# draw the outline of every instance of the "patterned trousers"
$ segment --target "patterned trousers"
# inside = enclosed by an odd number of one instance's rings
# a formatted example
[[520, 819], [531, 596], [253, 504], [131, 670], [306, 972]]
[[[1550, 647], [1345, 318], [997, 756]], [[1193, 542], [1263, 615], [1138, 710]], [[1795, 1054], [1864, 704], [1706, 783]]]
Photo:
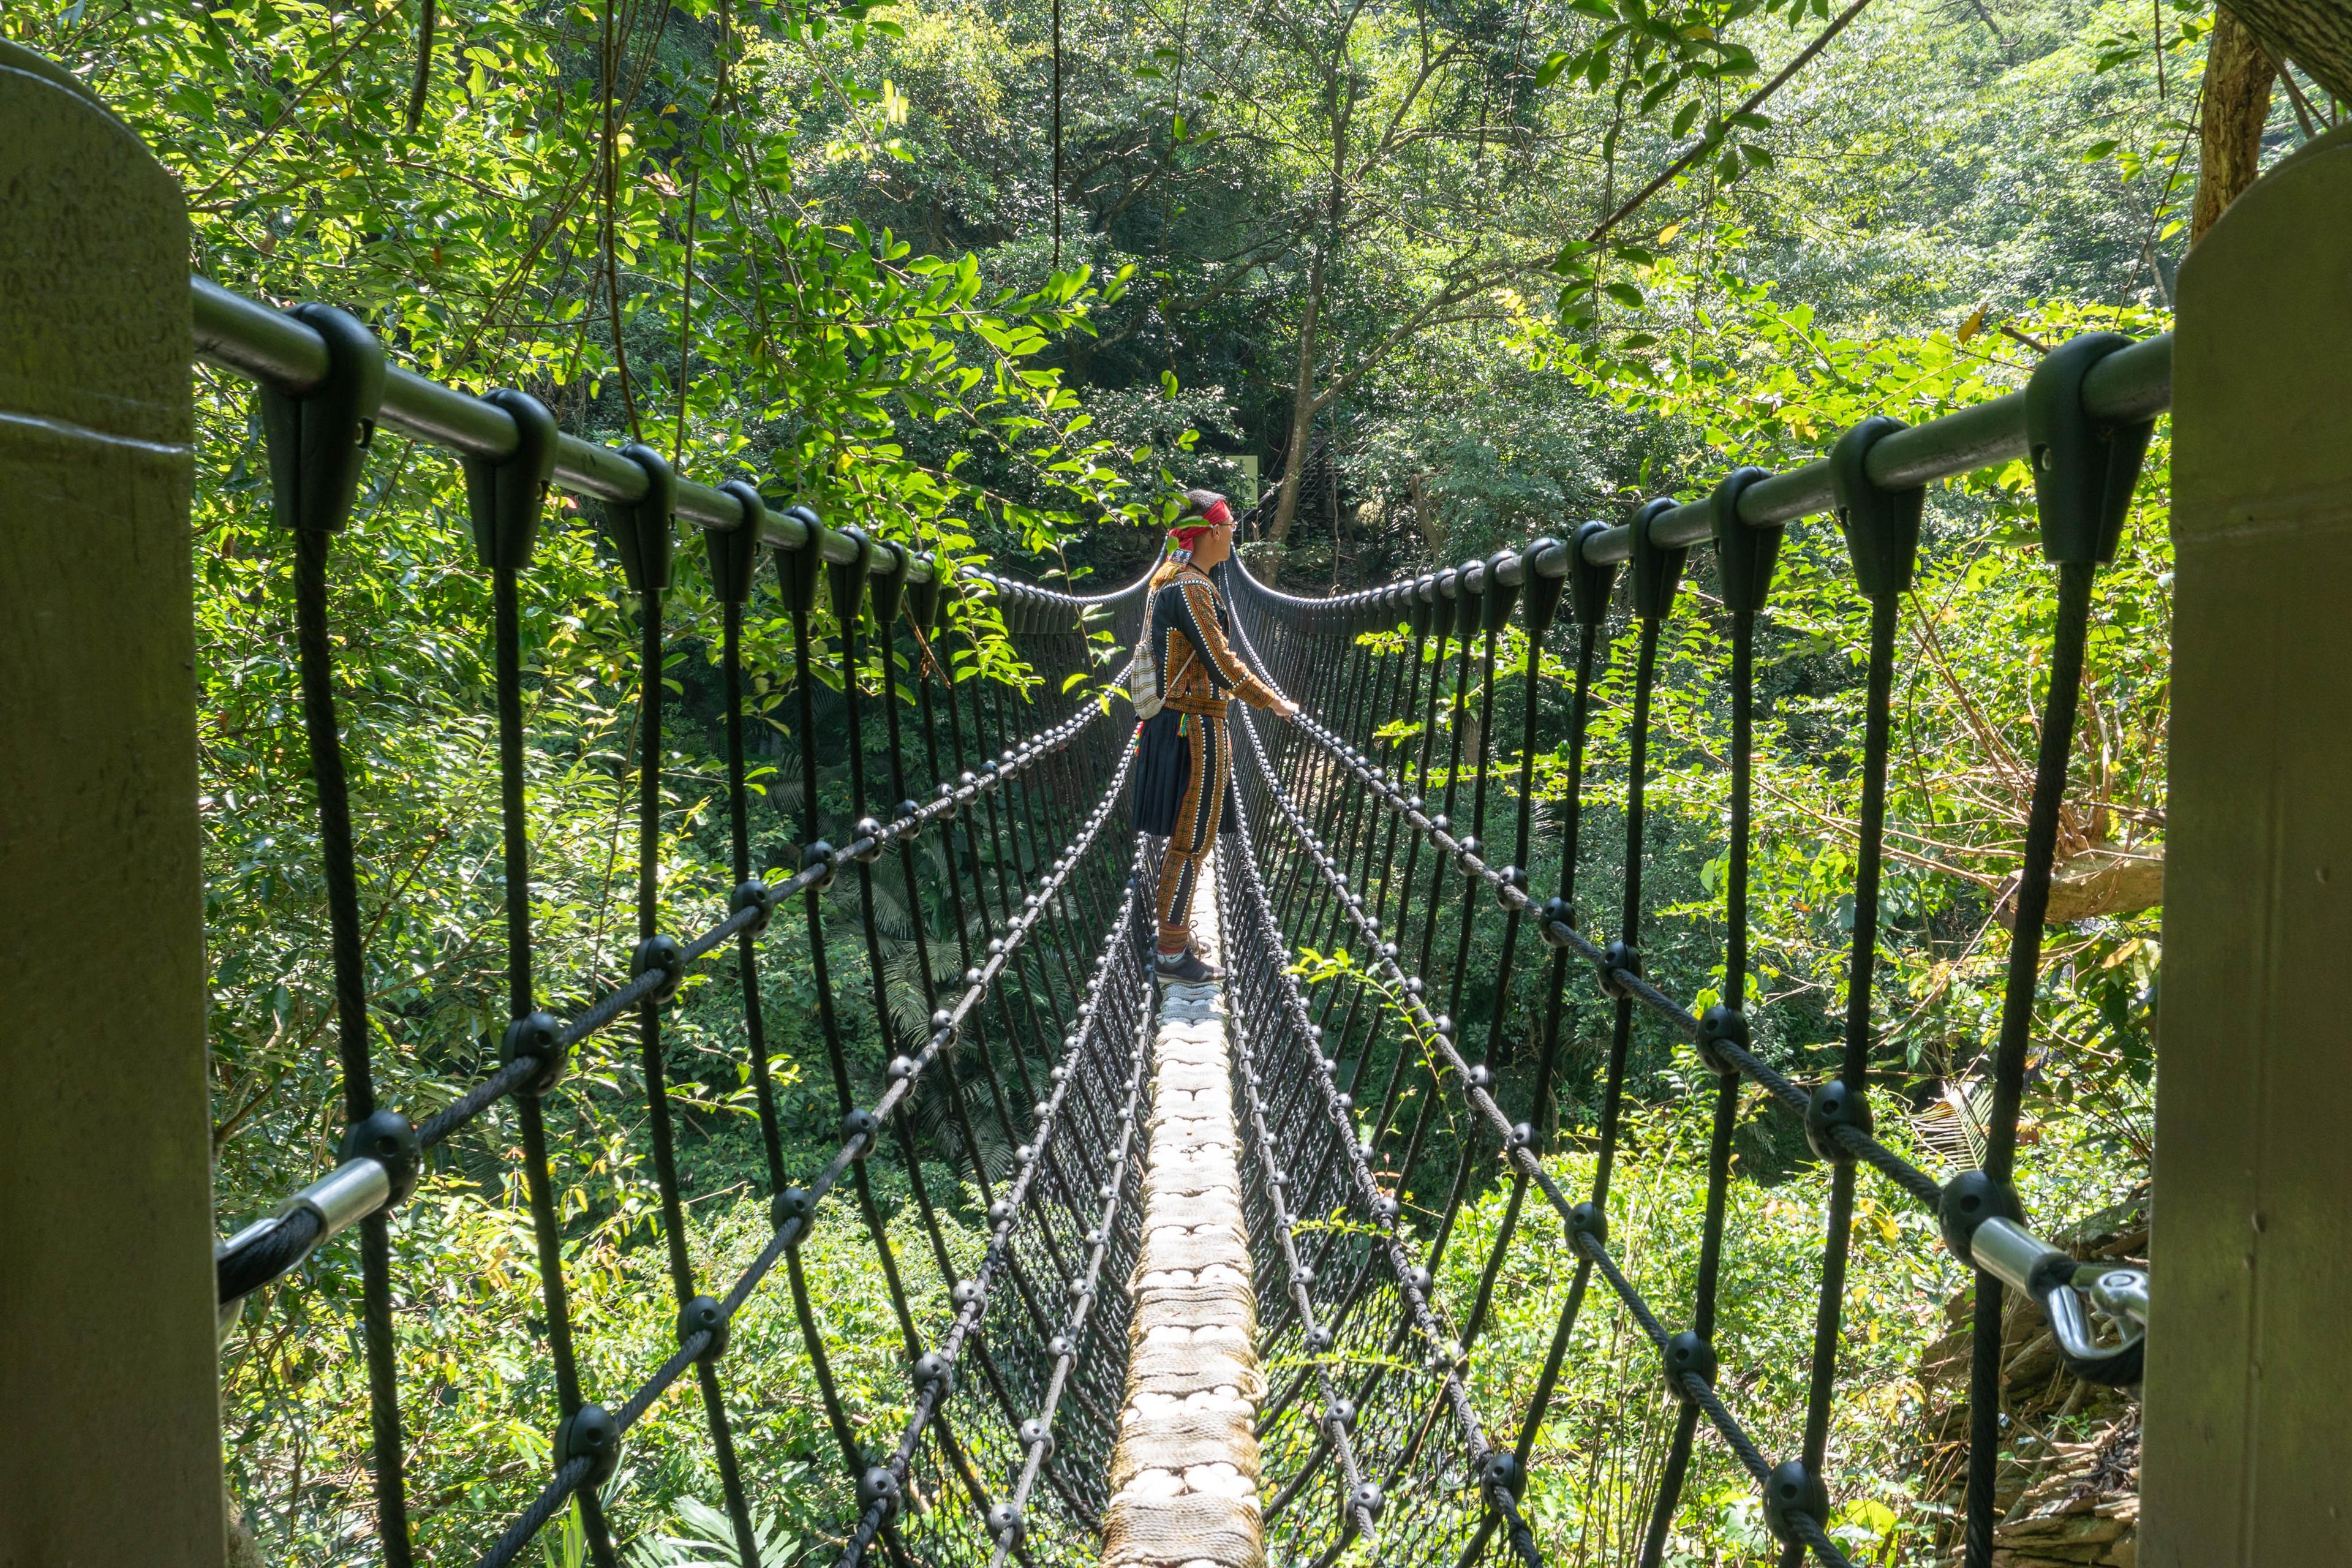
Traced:
[[1189, 772], [1176, 822], [1168, 842], [1160, 875], [1156, 905], [1159, 943], [1162, 952], [1181, 948], [1189, 935], [1191, 908], [1199, 877], [1218, 834], [1228, 781], [1229, 742], [1226, 719], [1222, 715], [1185, 714], [1182, 721], [1188, 750]]

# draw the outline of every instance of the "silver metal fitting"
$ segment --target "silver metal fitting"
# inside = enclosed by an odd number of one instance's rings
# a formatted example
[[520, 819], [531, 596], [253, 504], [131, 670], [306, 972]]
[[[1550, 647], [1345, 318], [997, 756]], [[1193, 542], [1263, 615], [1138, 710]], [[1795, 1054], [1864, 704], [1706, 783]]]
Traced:
[[320, 1245], [367, 1215], [383, 1208], [392, 1198], [392, 1182], [386, 1167], [373, 1158], [361, 1157], [348, 1161], [324, 1177], [290, 1196], [278, 1210], [279, 1219], [299, 1209], [309, 1209], [321, 1220]]

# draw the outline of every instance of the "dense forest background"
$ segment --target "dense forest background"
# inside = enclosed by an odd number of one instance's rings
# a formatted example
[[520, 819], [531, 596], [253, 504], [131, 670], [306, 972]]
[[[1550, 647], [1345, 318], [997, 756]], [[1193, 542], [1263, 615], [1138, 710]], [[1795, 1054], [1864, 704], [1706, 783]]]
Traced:
[[[424, 374], [479, 390], [519, 385], [546, 399], [570, 432], [644, 440], [707, 480], [742, 472], [838, 524], [1093, 592], [1127, 582], [1150, 560], [1176, 489], [1209, 483], [1260, 503], [1250, 569], [1302, 594], [1381, 581], [1794, 461], [1870, 413], [1916, 419], [2019, 385], [2052, 343], [2084, 328], [2160, 331], [2212, 153], [2204, 0], [32, 0], [0, 22], [89, 81], [183, 179], [195, 223], [192, 266], [272, 300], [329, 300], [368, 321]], [[337, 561], [356, 804], [384, 1092], [421, 1117], [455, 1092], [503, 1025], [487, 606], [454, 464], [383, 442]], [[1905, 605], [1878, 1059], [1905, 1112], [1888, 1131], [1938, 1173], [1970, 1163], [2000, 992], [2001, 916], [2023, 826], [2051, 586], [2021, 468], [1984, 472], [1934, 492], [1919, 582]], [[257, 412], [236, 379], [200, 372], [197, 533], [219, 1213], [225, 1234], [331, 1159], [331, 1003], [310, 804], [291, 686], [288, 552], [269, 525]], [[2127, 1255], [2142, 1235], [2158, 992], [2169, 550], [2161, 427], [2119, 561], [2101, 577], [2081, 742], [2039, 1003], [2028, 1205], [2051, 1235]], [[466, 1557], [544, 1474], [549, 1393], [511, 1127], [459, 1141], [395, 1230], [404, 1384], [431, 1414], [411, 1458], [421, 1542]], [[1843, 1005], [1864, 616], [1832, 528], [1798, 525], [1784, 555], [1762, 666], [1756, 994], [1767, 1055], [1819, 1072]], [[526, 585], [545, 972], [607, 983], [625, 967], [629, 605], [589, 520], [551, 529]], [[248, 1305], [224, 1343], [232, 1501], [259, 1558], [372, 1562], [355, 1270], [347, 1243]], [[1938, 1562], [1951, 1543], [1958, 1276], [1930, 1226], [1867, 1205], [1860, 1221], [1831, 1493], [1859, 1559]], [[642, 1083], [609, 1043], [581, 1062], [558, 1146], [588, 1377], [615, 1386], [670, 1334], [644, 1164]], [[1671, 627], [1654, 758], [1654, 973], [1703, 1005], [1720, 984], [1724, 636], [1700, 569]], [[1547, 1433], [1529, 1510], [1556, 1564], [1630, 1561], [1671, 1421], [1637, 1333], [1596, 1318]], [[1769, 1448], [1789, 1437], [1808, 1334], [1820, 1169], [1760, 1104], [1743, 1125], [1726, 1373]], [[832, 1551], [848, 1493], [782, 1307], [756, 1300], [730, 1371], [758, 1509], [790, 1554]], [[715, 1269], [764, 1239], [748, 1089], [729, 1055], [730, 976], [696, 987], [671, 1037], [696, 1247]], [[714, 607], [691, 577], [676, 605], [665, 901], [684, 914], [722, 908], [730, 880], [718, 787]], [[1621, 1178], [1619, 1234], [1635, 1274], [1674, 1299], [1687, 1276], [1704, 1153], [1692, 1068], [1650, 1041], [1634, 1076], [1641, 1154]], [[632, 1563], [730, 1561], [694, 1415], [664, 1407], [611, 1487]], [[887, 1310], [851, 1218], [822, 1226], [803, 1253], [860, 1427], [894, 1432], [908, 1398]], [[2101, 1455], [2127, 1494], [2129, 1406], [2014, 1374], [2009, 1474], [2020, 1517]], [[830, 1148], [806, 954], [768, 971], [785, 1119], [802, 1164]], [[2274, 161], [2335, 119], [2328, 92], [2242, 43], [2230, 84], [2243, 151]], [[1568, 1270], [1531, 1242], [1475, 1366], [1479, 1397], [1507, 1417]], [[1769, 1553], [1745, 1479], [1703, 1458], [1668, 1560], [1759, 1562]], [[1588, 913], [1601, 920], [1619, 878], [1607, 847], [1622, 787], [1625, 659], [1600, 689], [1597, 819], [1586, 827]], [[782, 623], [754, 617], [762, 789], [798, 792]], [[1571, 1189], [1597, 1043], [1586, 1041], [1550, 1114]], [[942, 1138], [934, 1190], [1002, 1153]], [[797, 828], [762, 818], [769, 866], [797, 866]], [[820, 775], [829, 817], [857, 815], [830, 748]], [[541, 1544], [546, 1562], [576, 1563], [576, 1521]]]

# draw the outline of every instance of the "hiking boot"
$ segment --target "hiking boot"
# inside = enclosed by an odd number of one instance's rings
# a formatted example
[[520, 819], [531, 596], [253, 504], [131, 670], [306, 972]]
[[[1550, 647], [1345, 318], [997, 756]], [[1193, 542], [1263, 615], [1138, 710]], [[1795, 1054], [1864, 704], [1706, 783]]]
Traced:
[[1223, 972], [1204, 963], [1197, 952], [1189, 948], [1174, 954], [1155, 952], [1155, 973], [1162, 983], [1204, 984], [1223, 979]]

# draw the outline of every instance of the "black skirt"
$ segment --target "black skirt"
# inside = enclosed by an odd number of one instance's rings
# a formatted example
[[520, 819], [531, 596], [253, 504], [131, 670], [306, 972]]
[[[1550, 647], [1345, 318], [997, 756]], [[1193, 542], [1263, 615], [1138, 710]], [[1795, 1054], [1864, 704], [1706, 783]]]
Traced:
[[1180, 732], [1181, 712], [1165, 708], [1142, 724], [1134, 774], [1135, 827], [1139, 831], [1164, 837], [1173, 833], [1190, 778], [1190, 739]]

